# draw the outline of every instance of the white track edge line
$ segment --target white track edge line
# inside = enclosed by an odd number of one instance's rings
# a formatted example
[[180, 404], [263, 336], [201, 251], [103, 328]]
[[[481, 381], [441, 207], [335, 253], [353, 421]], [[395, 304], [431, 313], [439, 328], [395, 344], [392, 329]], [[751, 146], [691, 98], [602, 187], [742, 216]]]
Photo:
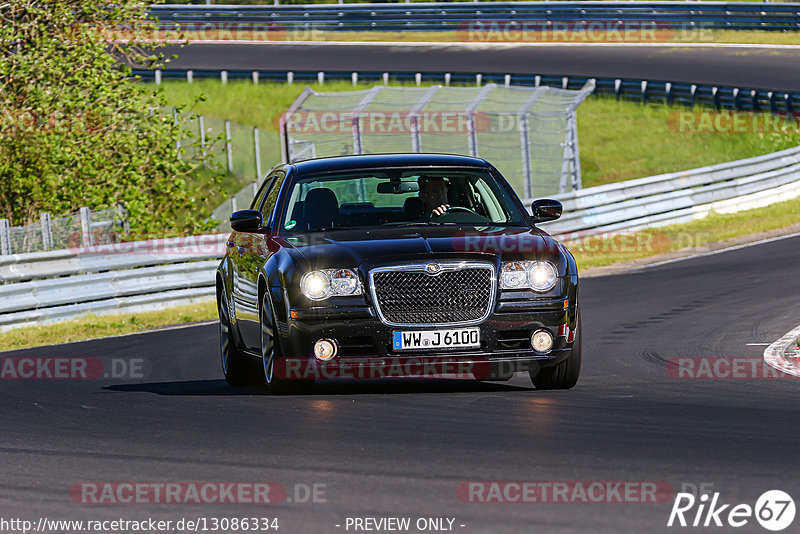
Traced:
[[771, 344], [764, 352], [763, 356], [765, 363], [782, 372], [793, 376], [800, 377], [800, 366], [798, 366], [799, 361], [791, 364], [783, 355], [787, 347], [795, 341], [800, 335], [800, 325], [795, 328]]

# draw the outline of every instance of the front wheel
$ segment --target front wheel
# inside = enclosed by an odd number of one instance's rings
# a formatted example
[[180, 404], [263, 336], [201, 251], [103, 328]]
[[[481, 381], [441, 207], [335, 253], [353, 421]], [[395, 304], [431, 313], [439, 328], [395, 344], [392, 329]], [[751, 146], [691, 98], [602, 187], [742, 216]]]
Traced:
[[579, 378], [581, 366], [582, 354], [582, 328], [580, 314], [580, 310], [578, 310], [578, 317], [576, 323], [577, 333], [570, 356], [557, 365], [541, 369], [538, 373], [530, 372], [530, 376], [534, 386], [538, 389], [569, 389], [575, 386]]
[[292, 380], [280, 375], [284, 373], [280, 360], [280, 348], [276, 339], [276, 332], [267, 293], [261, 301], [260, 326], [261, 352], [264, 374], [264, 379], [268, 392], [275, 395], [281, 395], [299, 392], [305, 388], [313, 387], [313, 380]]

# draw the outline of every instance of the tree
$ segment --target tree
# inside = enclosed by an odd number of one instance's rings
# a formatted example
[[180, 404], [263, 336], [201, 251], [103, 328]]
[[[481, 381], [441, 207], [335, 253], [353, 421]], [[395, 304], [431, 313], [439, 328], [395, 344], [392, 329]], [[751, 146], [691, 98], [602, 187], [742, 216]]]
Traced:
[[95, 0], [11, 0], [10, 4], [0, 0], [0, 217], [11, 219], [15, 225], [36, 220], [41, 210], [56, 214], [74, 211], [82, 205], [100, 209], [122, 203], [128, 211], [131, 231], [140, 234], [171, 234], [201, 230], [208, 226], [203, 217], [186, 217], [199, 192], [187, 178], [199, 162], [176, 156], [180, 128], [165, 111], [166, 103], [161, 88], [130, 80], [130, 64], [151, 65], [160, 60], [146, 40], [153, 35], [154, 24], [145, 17], [150, 3], [133, 0], [117, 0], [114, 4]]

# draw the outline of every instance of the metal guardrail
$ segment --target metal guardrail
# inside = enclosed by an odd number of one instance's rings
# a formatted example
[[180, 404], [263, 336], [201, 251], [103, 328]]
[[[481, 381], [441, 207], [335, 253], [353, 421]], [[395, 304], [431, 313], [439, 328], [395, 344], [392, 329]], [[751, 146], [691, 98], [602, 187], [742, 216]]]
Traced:
[[0, 256], [0, 331], [25, 325], [74, 318], [88, 313], [101, 314], [125, 311], [138, 312], [213, 298], [215, 290], [214, 272], [219, 259], [225, 252], [226, 234], [209, 235], [123, 243], [69, 250]]
[[345, 80], [355, 83], [377, 83], [385, 85], [392, 82], [424, 84], [465, 85], [482, 85], [493, 83], [500, 85], [547, 86], [566, 89], [579, 90], [590, 80], [597, 81], [593, 94], [630, 101], [691, 107], [695, 106], [742, 111], [763, 112], [792, 116], [800, 111], [800, 93], [773, 88], [718, 86], [656, 80], [544, 75], [530, 74], [423, 72], [261, 71], [215, 70], [194, 70], [170, 69], [157, 71], [147, 70], [136, 70], [132, 73], [144, 80], [183, 79], [201, 79], [206, 78], [293, 83], [321, 83], [334, 80], [340, 81]]
[[324, 31], [436, 31], [465, 29], [477, 22], [518, 24], [535, 24], [546, 31], [559, 24], [570, 27], [580, 24], [603, 23], [604, 28], [623, 27], [627, 24], [652, 24], [659, 28], [681, 27], [738, 30], [800, 30], [800, 3], [714, 2], [547, 2], [486, 2], [330, 4], [286, 5], [181, 5], [171, 4], [151, 6], [150, 14], [158, 18], [162, 25], [217, 25], [234, 24], [237, 28], [272, 29], [311, 28]]
[[570, 234], [589, 235], [610, 232], [632, 231], [644, 228], [683, 223], [706, 216], [711, 212], [728, 213], [757, 207], [800, 196], [800, 146], [767, 155], [685, 171], [632, 180], [589, 188], [553, 196], [564, 204], [564, 215], [561, 219], [541, 225], [550, 233], [568, 238]]

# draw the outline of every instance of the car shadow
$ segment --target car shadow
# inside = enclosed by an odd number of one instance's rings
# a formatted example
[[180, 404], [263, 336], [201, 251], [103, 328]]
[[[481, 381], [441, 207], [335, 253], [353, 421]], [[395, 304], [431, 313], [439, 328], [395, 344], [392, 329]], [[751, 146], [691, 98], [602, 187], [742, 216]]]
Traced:
[[[432, 393], [475, 393], [525, 391], [534, 390], [531, 386], [521, 386], [500, 382], [482, 382], [470, 379], [424, 378], [396, 378], [375, 380], [333, 380], [317, 381], [313, 388], [308, 388], [291, 396], [340, 395], [365, 394], [409, 394]], [[141, 392], [172, 396], [258, 396], [267, 394], [266, 388], [257, 386], [236, 387], [228, 385], [224, 380], [195, 380], [185, 381], [159, 382], [109, 385], [102, 389], [117, 392]]]

